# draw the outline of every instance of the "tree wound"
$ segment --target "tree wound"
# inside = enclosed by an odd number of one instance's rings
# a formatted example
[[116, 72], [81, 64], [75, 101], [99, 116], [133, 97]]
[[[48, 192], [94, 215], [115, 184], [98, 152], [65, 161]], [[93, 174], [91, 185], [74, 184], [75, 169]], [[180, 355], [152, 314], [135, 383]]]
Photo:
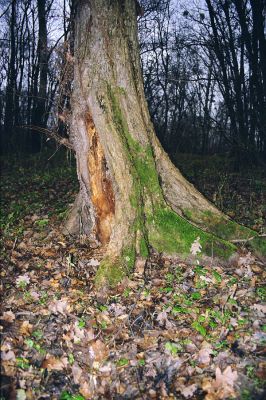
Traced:
[[88, 112], [86, 116], [86, 125], [89, 142], [88, 165], [90, 184], [91, 196], [92, 204], [93, 204], [96, 216], [96, 234], [101, 243], [105, 244], [109, 242], [112, 230], [112, 226], [115, 212], [115, 199], [111, 180], [109, 176], [109, 173], [103, 148], [100, 142], [98, 133], [97, 132], [91, 114]]

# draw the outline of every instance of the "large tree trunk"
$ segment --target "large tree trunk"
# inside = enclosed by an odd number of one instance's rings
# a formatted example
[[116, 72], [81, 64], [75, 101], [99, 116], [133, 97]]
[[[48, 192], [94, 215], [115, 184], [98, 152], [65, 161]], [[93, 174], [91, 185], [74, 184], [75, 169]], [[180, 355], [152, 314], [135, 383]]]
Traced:
[[100, 243], [105, 249], [105, 255], [97, 274], [97, 283], [108, 281], [113, 285], [132, 269], [137, 258], [146, 258], [152, 249], [170, 254], [179, 254], [184, 258], [190, 256], [192, 243], [199, 238], [203, 254], [228, 258], [237, 249], [228, 239], [247, 239], [257, 234], [256, 233], [231, 221], [211, 204], [190, 184], [184, 178], [171, 162], [161, 146], [155, 135], [145, 100], [139, 58], [135, 0], [85, 0], [77, 2], [76, 8], [75, 57], [75, 67], [74, 88], [72, 100], [72, 142], [76, 152], [78, 177], [80, 184], [80, 191], [65, 229], [71, 233], [78, 231], [86, 234]]

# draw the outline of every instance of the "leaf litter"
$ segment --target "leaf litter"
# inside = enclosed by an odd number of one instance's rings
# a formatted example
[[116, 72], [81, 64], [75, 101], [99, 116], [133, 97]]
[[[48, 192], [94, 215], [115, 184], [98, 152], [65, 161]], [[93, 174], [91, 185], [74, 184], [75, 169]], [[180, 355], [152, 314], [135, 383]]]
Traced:
[[[2, 241], [3, 252], [1, 277], [2, 281], [1, 341], [2, 379], [1, 397], [5, 399], [193, 399], [217, 400], [222, 399], [262, 399], [264, 395], [266, 367], [265, 356], [266, 331], [265, 308], [265, 273], [262, 262], [243, 250], [236, 261], [227, 267], [220, 265], [190, 265], [176, 259], [153, 254], [145, 268], [141, 266], [115, 290], [96, 290], [94, 286], [94, 276], [103, 255], [85, 240], [76, 240], [62, 236], [60, 229], [61, 218], [51, 212], [51, 197], [48, 203], [40, 193], [39, 206], [34, 205], [20, 218], [18, 214], [14, 223], [4, 227]], [[61, 181], [58, 190], [66, 204], [75, 197], [66, 175]], [[197, 255], [201, 252], [200, 239], [196, 238], [191, 245], [191, 251]], [[28, 186], [27, 190], [37, 191], [33, 181], [32, 187]], [[17, 196], [15, 191], [10, 194], [15, 201]], [[54, 198], [54, 209], [58, 207]]]

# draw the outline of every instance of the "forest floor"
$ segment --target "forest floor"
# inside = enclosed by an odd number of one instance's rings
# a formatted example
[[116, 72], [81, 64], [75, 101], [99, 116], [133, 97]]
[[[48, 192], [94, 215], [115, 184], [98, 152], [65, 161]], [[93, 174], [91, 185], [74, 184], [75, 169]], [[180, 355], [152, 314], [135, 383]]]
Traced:
[[[136, 271], [113, 291], [97, 291], [94, 286], [94, 276], [102, 255], [82, 240], [64, 237], [60, 232], [60, 226], [78, 189], [74, 168], [64, 160], [48, 162], [30, 158], [19, 162], [3, 160], [1, 186], [1, 277], [2, 305], [1, 318], [2, 383], [0, 399], [57, 399], [66, 400], [97, 399], [195, 399], [215, 400], [236, 398], [244, 400], [265, 398], [266, 363], [265, 358], [266, 330], [266, 306], [265, 265], [244, 249], [239, 249], [239, 257], [226, 267], [221, 265], [203, 267], [199, 264], [191, 265], [159, 255], [153, 255], [145, 270]], [[232, 217], [262, 232], [265, 215], [265, 198], [266, 178], [262, 172], [252, 171], [233, 173], [226, 169], [224, 161], [179, 157], [184, 173], [212, 200]]]

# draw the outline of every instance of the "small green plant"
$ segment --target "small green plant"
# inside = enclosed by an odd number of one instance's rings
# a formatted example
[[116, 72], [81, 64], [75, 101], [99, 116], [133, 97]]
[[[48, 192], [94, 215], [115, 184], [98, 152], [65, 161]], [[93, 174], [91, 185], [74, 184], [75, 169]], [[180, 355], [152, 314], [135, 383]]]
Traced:
[[165, 347], [165, 349], [169, 351], [172, 354], [170, 355], [176, 356], [178, 352], [180, 352], [182, 350], [182, 346], [179, 345], [175, 343], [170, 342], [166, 342]]
[[68, 356], [68, 360], [70, 365], [73, 365], [75, 360], [74, 357], [74, 356], [71, 352]]
[[203, 336], [206, 336], [207, 332], [205, 327], [203, 325], [202, 326], [200, 322], [196, 321], [195, 321], [191, 324], [192, 328], [193, 328]]
[[206, 275], [208, 271], [202, 266], [198, 265], [194, 267], [194, 272], [200, 276], [206, 276]]
[[82, 319], [79, 319], [78, 323], [78, 327], [80, 328], [84, 328], [86, 326], [86, 322]]
[[108, 309], [109, 308], [105, 305], [99, 305], [98, 308], [101, 312], [107, 311]]
[[32, 334], [33, 337], [37, 340], [39, 340], [43, 338], [43, 332], [40, 330], [35, 330]]
[[262, 301], [265, 301], [266, 299], [266, 287], [258, 287], [256, 290], [256, 294], [259, 296]]
[[172, 312], [174, 314], [182, 313], [186, 314], [189, 313], [189, 309], [178, 305], [175, 305], [172, 309], [171, 313]]
[[118, 360], [116, 364], [117, 364], [118, 367], [122, 367], [127, 365], [129, 364], [129, 360], [126, 358], [122, 358]]
[[218, 272], [214, 270], [212, 273], [213, 276], [216, 282], [219, 284], [222, 282], [222, 277]]
[[20, 368], [24, 370], [28, 369], [30, 367], [29, 360], [23, 357], [20, 357], [16, 358], [16, 363], [18, 368]]
[[43, 291], [40, 293], [40, 295], [39, 304], [44, 305], [46, 304], [49, 297], [48, 293]]
[[123, 293], [123, 295], [126, 299], [127, 298], [130, 296], [130, 289], [128, 288], [126, 288]]
[[103, 330], [107, 329], [108, 326], [106, 322], [104, 321], [103, 320], [100, 324], [100, 328]]
[[140, 365], [141, 367], [145, 366], [145, 360], [143, 359], [142, 359], [138, 360], [139, 367]]
[[42, 228], [46, 227], [49, 223], [49, 219], [45, 218], [46, 219], [43, 219], [35, 221], [35, 223], [38, 227]]
[[166, 277], [166, 281], [168, 284], [172, 284], [174, 280], [174, 278], [175, 278], [173, 274], [169, 273], [167, 273], [165, 279]]
[[199, 292], [195, 292], [191, 294], [191, 299], [195, 300], [199, 300], [201, 298], [201, 294]]
[[81, 395], [80, 394], [74, 395], [70, 393], [67, 391], [63, 391], [60, 396], [59, 400], [85, 400], [85, 398]]

